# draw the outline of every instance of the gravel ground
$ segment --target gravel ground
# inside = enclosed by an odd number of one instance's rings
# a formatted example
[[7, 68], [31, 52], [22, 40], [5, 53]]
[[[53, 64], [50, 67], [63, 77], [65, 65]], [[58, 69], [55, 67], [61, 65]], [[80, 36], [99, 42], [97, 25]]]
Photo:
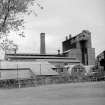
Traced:
[[90, 83], [76, 83], [64, 84], [48, 85], [36, 87], [25, 88], [15, 89], [0, 89], [0, 105], [105, 105], [105, 82], [92, 82]]

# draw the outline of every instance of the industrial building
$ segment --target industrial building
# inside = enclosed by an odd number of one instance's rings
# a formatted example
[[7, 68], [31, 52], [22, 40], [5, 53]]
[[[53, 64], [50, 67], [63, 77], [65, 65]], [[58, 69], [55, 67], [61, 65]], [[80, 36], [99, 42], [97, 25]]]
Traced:
[[[62, 69], [67, 65], [74, 65], [74, 67], [76, 76], [80, 76], [79, 78], [82, 76], [78, 75], [78, 70], [77, 70], [78, 68], [80, 72], [81, 70], [81, 75], [85, 73], [85, 67], [82, 67], [85, 65], [94, 65], [95, 63], [95, 50], [96, 49], [92, 48], [91, 41], [91, 33], [88, 31], [84, 30], [83, 32], [72, 38], [70, 34], [68, 39], [66, 36], [66, 40], [62, 42], [63, 51], [64, 52], [60, 53], [59, 49], [57, 54], [47, 54], [46, 51], [45, 37], [45, 33], [41, 33], [40, 36], [40, 54], [18, 53], [17, 54], [16, 50], [12, 51], [6, 51], [5, 58], [4, 60], [1, 60], [0, 65], [0, 71], [1, 77], [0, 75], [0, 80], [6, 80], [5, 83], [6, 84], [8, 83], [8, 79], [11, 85], [11, 80], [12, 80], [16, 79], [15, 82], [17, 82], [17, 77], [18, 75], [18, 79], [22, 79], [21, 80], [20, 82], [24, 83], [23, 79], [24, 80], [27, 76], [26, 84], [30, 79], [30, 83], [31, 82], [35, 81], [31, 78], [35, 78], [36, 76], [40, 76], [45, 78], [48, 77], [54, 77], [53, 79], [57, 77], [62, 73], [59, 72], [66, 71]], [[83, 65], [81, 66], [75, 66], [75, 65], [79, 65], [81, 64]], [[2, 83], [3, 86], [3, 81], [1, 81]]]
[[40, 36], [40, 54], [28, 54], [20, 53], [22, 54], [16, 53], [7, 53], [6, 56], [6, 60], [13, 61], [17, 60], [20, 61], [28, 61], [26, 60], [30, 61], [34, 60], [35, 61], [46, 61], [55, 65], [59, 65], [61, 66], [67, 64], [72, 64], [70, 65], [75, 64], [82, 63], [84, 65], [94, 65], [95, 63], [95, 50], [96, 49], [92, 48], [91, 37], [91, 33], [89, 31], [85, 30], [84, 29], [81, 33], [73, 37], [70, 34], [69, 37], [66, 37], [66, 40], [62, 42], [62, 46], [63, 52], [61, 53], [60, 54], [59, 49], [57, 54], [47, 54], [46, 52], [45, 37], [45, 33], [41, 33]]
[[102, 52], [97, 56], [96, 61], [96, 66], [100, 69], [105, 72], [105, 51]]
[[84, 29], [81, 33], [73, 37], [70, 35], [68, 36], [70, 37], [66, 36], [66, 40], [62, 42], [63, 51], [63, 55], [66, 57], [75, 57], [79, 60], [80, 60], [81, 63], [85, 65], [94, 65], [95, 63], [95, 50], [96, 49], [92, 48], [91, 37], [91, 33], [89, 31], [85, 30]]
[[32, 61], [36, 62], [45, 61], [50, 63], [56, 66], [63, 66], [67, 64], [72, 64], [70, 65], [74, 64], [78, 64], [81, 62], [75, 57], [71, 57], [67, 56], [67, 57], [62, 54], [62, 52], [60, 55], [59, 51], [57, 54], [48, 54], [46, 53], [45, 38], [45, 33], [41, 33], [40, 36], [40, 54], [30, 54], [22, 53], [24, 54], [20, 53], [6, 53], [5, 59], [8, 61], [28, 61], [32, 62]]
[[95, 63], [95, 50], [96, 49], [92, 48], [91, 41], [91, 33], [89, 31], [85, 30], [84, 29], [81, 33], [76, 36], [73, 37], [72, 38], [70, 34], [68, 39], [66, 36], [66, 40], [62, 42], [63, 48], [63, 53], [58, 52], [57, 54], [47, 54], [46, 51], [45, 37], [45, 33], [41, 33], [40, 36], [40, 54], [32, 54], [20, 53], [16, 53], [16, 51], [15, 51], [11, 53], [7, 51], [7, 53], [5, 55], [5, 61], [7, 61], [11, 63], [12, 63], [13, 66], [14, 62], [18, 63], [17, 64], [21, 62], [23, 63], [23, 66], [24, 68], [28, 68], [24, 66], [25, 65], [26, 65], [30, 64], [34, 62], [34, 64], [38, 62], [47, 62], [53, 65], [57, 68], [61, 68], [65, 66], [66, 65], [76, 65], [82, 63], [84, 65], [94, 65]]

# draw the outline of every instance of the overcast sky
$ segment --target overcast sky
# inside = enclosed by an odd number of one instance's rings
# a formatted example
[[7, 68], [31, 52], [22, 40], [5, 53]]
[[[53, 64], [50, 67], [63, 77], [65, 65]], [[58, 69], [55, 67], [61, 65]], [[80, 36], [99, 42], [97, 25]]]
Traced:
[[105, 0], [44, 0], [40, 3], [44, 6], [44, 10], [40, 10], [40, 9], [36, 7], [34, 11], [38, 13], [38, 17], [33, 14], [27, 17], [27, 23], [25, 31], [26, 33], [26, 38], [16, 37], [14, 34], [14, 39], [19, 46], [19, 52], [26, 53], [39, 53], [40, 51], [40, 34], [41, 32], [45, 32], [46, 34], [46, 52], [49, 53], [57, 53], [57, 50], [60, 49], [62, 50], [62, 41], [64, 41], [66, 36], [70, 34], [72, 34], [72, 36], [74, 36], [78, 34], [83, 30], [89, 30], [92, 34], [92, 47], [95, 48], [96, 54], [96, 55], [103, 51], [105, 48]]

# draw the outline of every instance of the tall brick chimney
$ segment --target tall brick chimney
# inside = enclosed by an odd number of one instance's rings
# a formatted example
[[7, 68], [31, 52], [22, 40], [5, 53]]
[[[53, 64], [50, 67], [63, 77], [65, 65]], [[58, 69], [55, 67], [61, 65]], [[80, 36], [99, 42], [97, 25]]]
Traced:
[[40, 54], [45, 55], [46, 54], [45, 43], [45, 33], [40, 33]]

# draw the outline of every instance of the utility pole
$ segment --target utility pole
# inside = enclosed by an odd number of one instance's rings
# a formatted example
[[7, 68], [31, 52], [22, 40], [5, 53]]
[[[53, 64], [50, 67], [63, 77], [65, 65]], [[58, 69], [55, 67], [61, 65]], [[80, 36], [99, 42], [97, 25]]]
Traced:
[[41, 63], [40, 65], [40, 76], [41, 74]]
[[20, 88], [20, 86], [19, 75], [18, 64], [17, 65], [17, 78], [18, 84], [18, 88]]

